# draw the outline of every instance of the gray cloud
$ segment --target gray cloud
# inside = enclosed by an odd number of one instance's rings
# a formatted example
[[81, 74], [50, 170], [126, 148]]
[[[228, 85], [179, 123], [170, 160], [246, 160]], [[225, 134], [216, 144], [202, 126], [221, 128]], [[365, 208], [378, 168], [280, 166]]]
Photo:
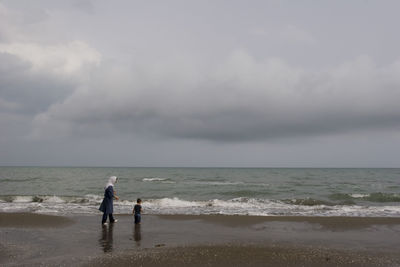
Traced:
[[[82, 91], [78, 90], [62, 103], [55, 104], [48, 111], [38, 115], [35, 121], [37, 128], [49, 133], [48, 129], [54, 122], [65, 127], [56, 127], [72, 134], [77, 129], [83, 129], [105, 124], [119, 131], [142, 133], [162, 137], [201, 139], [232, 142], [241, 141], [256, 141], [274, 138], [327, 134], [384, 128], [400, 127], [400, 109], [396, 101], [400, 98], [399, 62], [379, 68], [366, 55], [329, 70], [307, 71], [291, 67], [282, 61], [276, 59], [259, 62], [242, 51], [233, 54], [225, 63], [215, 69], [209, 69], [207, 74], [200, 70], [177, 65], [170, 62], [164, 64], [160, 75], [155, 74], [153, 68], [140, 71], [146, 74], [140, 77], [129, 71], [114, 73], [115, 77], [98, 77], [97, 81], [104, 79], [111, 81], [119, 80], [124, 85], [114, 89], [112, 84], [92, 85]], [[40, 132], [36, 134], [40, 136], [45, 134]], [[173, 65], [176, 69], [170, 70]]]
[[[173, 164], [238, 165], [246, 158], [248, 166], [262, 165], [264, 158], [283, 167], [287, 161], [293, 166], [330, 165], [331, 161], [347, 166], [339, 148], [347, 152], [349, 163], [377, 162], [382, 166], [389, 166], [381, 158], [392, 164], [397, 163], [391, 158], [400, 158], [394, 144], [398, 141], [396, 133], [400, 127], [400, 109], [397, 101], [400, 96], [400, 39], [397, 33], [399, 2], [393, 1], [382, 3], [365, 1], [324, 3], [283, 1], [255, 1], [251, 4], [240, 1], [195, 2], [177, 1], [160, 2], [126, 1], [117, 2], [79, 0], [65, 3], [43, 0], [37, 2], [4, 0], [0, 4], [0, 105], [1, 145], [0, 164], [19, 162], [23, 164], [35, 158], [35, 164], [102, 164], [124, 162], [128, 165], [143, 164]], [[356, 162], [353, 155], [364, 150], [363, 158]], [[332, 154], [332, 158], [322, 153], [322, 148]], [[113, 151], [109, 157], [97, 154]]]
[[76, 0], [72, 1], [72, 6], [80, 10], [89, 14], [93, 14], [95, 9], [94, 5], [93, 4], [90, 0]]
[[0, 53], [0, 98], [3, 104], [0, 107], [6, 110], [12, 110], [16, 112], [35, 114], [46, 111], [52, 103], [63, 100], [63, 99], [72, 92], [77, 84], [73, 81], [64, 78], [56, 77], [46, 72], [36, 72], [32, 71], [32, 66], [29, 62], [23, 61], [16, 56], [5, 53]]

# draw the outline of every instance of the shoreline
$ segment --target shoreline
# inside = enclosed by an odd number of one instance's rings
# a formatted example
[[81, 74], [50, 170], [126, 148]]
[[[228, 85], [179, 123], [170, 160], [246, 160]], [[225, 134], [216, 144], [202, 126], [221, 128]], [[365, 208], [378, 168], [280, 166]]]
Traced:
[[280, 216], [263, 217], [259, 216], [211, 215], [142, 215], [142, 225], [138, 226], [133, 225], [133, 216], [116, 214], [117, 223], [102, 227], [100, 223], [101, 215], [69, 216], [59, 216], [28, 213], [0, 213], [0, 235], [4, 237], [0, 240], [0, 264], [5, 266], [52, 265], [104, 266], [109, 265], [129, 266], [135, 264], [150, 266], [174, 265], [178, 266], [193, 265], [201, 266], [203, 262], [212, 266], [253, 265], [258, 265], [262, 262], [277, 266], [295, 266], [297, 262], [307, 266], [329, 265], [354, 266], [400, 266], [400, 217], [314, 217]]
[[[336, 229], [359, 229], [376, 225], [400, 225], [400, 217], [384, 217], [330, 216], [263, 216], [214, 214], [208, 215], [199, 214], [201, 215], [161, 214], [143, 214], [143, 216], [156, 217], [166, 220], [177, 221], [185, 221], [200, 220], [209, 223], [218, 224], [226, 226], [238, 227], [249, 226], [257, 224], [277, 222], [317, 224], [324, 228], [333, 230]], [[0, 227], [22, 228], [47, 227], [62, 227], [70, 225], [76, 222], [74, 218], [83, 217], [96, 217], [100, 215], [88, 214], [73, 214], [68, 217], [66, 215], [20, 212], [0, 212]], [[116, 213], [114, 216], [123, 218], [133, 216], [130, 214], [120, 214]]]
[[400, 217], [364, 217], [332, 216], [269, 216], [225, 215], [154, 215], [165, 219], [176, 220], [183, 220], [200, 219], [209, 222], [220, 224], [224, 224], [228, 226], [239, 226], [256, 224], [270, 222], [284, 222], [303, 223], [318, 224], [323, 227], [330, 229], [354, 229], [367, 227], [373, 225], [396, 225], [400, 224]]

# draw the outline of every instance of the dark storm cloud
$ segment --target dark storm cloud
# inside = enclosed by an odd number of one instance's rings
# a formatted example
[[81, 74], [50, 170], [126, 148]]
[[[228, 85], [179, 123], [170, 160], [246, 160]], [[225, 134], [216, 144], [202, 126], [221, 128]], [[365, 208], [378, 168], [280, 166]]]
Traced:
[[4, 104], [0, 108], [6, 109], [7, 107], [6, 103], [12, 103], [13, 111], [22, 113], [35, 114], [46, 111], [49, 107], [52, 104], [63, 99], [72, 92], [77, 84], [73, 81], [67, 79], [63, 79], [42, 71], [32, 71], [32, 64], [22, 60], [16, 56], [6, 53], [0, 53], [0, 98]]
[[[260, 63], [242, 51], [235, 54], [217, 69], [208, 69], [209, 73], [204, 74], [204, 70], [190, 69], [186, 66], [178, 66], [169, 62], [164, 65], [167, 76], [155, 76], [151, 69], [141, 71], [144, 76], [136, 76], [132, 71], [113, 72], [114, 77], [109, 77], [105, 74], [98, 77], [98, 81], [107, 80], [120, 80], [123, 85], [117, 88], [108, 83], [95, 84], [81, 92], [77, 91], [63, 102], [52, 106], [48, 111], [37, 116], [35, 122], [38, 129], [44, 129], [54, 123], [64, 125], [60, 129], [70, 132], [94, 129], [98, 132], [100, 126], [105, 125], [121, 132], [171, 138], [203, 139], [214, 141], [234, 142], [266, 140], [276, 138], [328, 134], [400, 127], [400, 110], [397, 100], [400, 96], [399, 64], [395, 63], [384, 67], [378, 67], [367, 57], [362, 57], [332, 69], [324, 71], [304, 71], [290, 66], [276, 59]], [[171, 71], [169, 66], [175, 66], [175, 70]], [[191, 79], [197, 80], [194, 84]]]

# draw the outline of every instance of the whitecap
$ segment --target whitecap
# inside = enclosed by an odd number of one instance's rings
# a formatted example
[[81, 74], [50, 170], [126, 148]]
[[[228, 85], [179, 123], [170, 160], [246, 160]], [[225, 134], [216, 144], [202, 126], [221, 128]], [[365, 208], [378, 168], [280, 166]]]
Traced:
[[[201, 200], [188, 200], [175, 197], [173, 198], [145, 199], [142, 205], [146, 214], [187, 214], [194, 215], [205, 214], [243, 215], [266, 216], [274, 216], [278, 215], [289, 216], [330, 216], [389, 217], [400, 217], [400, 206], [391, 205], [381, 206], [343, 205], [326, 206], [328, 205], [316, 205], [312, 206], [300, 205], [295, 205], [280, 201], [267, 199], [247, 198], [243, 197], [226, 200], [219, 199]], [[33, 196], [20, 196], [14, 197], [14, 202], [0, 202], [0, 212], [29, 212], [48, 213], [71, 214], [99, 214], [98, 208], [101, 197], [96, 195], [86, 195], [84, 199], [91, 199], [91, 201], [82, 203], [69, 201], [65, 201], [68, 197], [49, 196], [41, 197], [41, 202], [33, 201]], [[135, 200], [126, 199], [121, 201], [114, 201], [115, 214], [131, 214], [132, 209], [136, 202]], [[79, 199], [77, 196], [72, 199]]]
[[12, 202], [17, 203], [29, 203], [33, 201], [33, 197], [31, 196], [16, 196], [14, 197]]
[[167, 178], [153, 177], [151, 178], [143, 178], [142, 181], [147, 182], [160, 181], [164, 181], [168, 180]]
[[356, 193], [349, 195], [353, 198], [363, 198], [368, 197], [371, 195], [369, 194], [359, 194]]
[[195, 184], [208, 185], [221, 186], [238, 185], [245, 184], [242, 182], [228, 182], [220, 181], [222, 182], [216, 181], [198, 181], [200, 182], [195, 182]]
[[62, 198], [55, 196], [46, 196], [44, 197], [43, 198], [43, 202], [46, 203], [65, 203], [65, 199], [64, 201]]

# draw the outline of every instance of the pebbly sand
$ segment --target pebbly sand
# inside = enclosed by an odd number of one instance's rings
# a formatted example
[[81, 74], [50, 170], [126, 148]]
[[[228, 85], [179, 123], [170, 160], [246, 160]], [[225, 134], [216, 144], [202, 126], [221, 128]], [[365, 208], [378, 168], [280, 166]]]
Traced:
[[119, 221], [115, 224], [104, 227], [100, 225], [101, 216], [55, 216], [26, 213], [0, 213], [0, 266], [7, 266], [400, 266], [400, 218], [323, 217], [262, 217], [209, 215], [193, 216], [167, 215], [163, 216], [151, 215], [143, 215], [142, 225], [134, 227], [132, 215], [115, 215]]

